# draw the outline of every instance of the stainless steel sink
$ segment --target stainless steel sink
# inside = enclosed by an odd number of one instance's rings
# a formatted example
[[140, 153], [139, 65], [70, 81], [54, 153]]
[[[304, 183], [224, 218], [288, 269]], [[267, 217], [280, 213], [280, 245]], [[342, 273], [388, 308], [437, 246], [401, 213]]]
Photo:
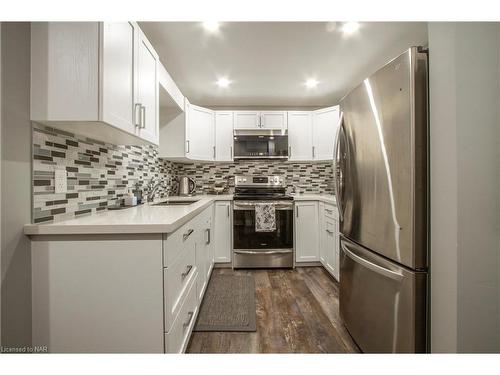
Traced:
[[170, 201], [166, 201], [153, 204], [153, 206], [175, 206], [190, 205], [194, 203], [198, 202], [198, 200], [172, 200]]

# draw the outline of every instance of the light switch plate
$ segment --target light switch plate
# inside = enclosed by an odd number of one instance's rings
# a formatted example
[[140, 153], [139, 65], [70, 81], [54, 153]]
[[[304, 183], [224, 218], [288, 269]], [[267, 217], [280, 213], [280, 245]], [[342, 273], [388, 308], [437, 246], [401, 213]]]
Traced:
[[55, 170], [55, 193], [66, 193], [67, 191], [67, 171], [65, 170]]

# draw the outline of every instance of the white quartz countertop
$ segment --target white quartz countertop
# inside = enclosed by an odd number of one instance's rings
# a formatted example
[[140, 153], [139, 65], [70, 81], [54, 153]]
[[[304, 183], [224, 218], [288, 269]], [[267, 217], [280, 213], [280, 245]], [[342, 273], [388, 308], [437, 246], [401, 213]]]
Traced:
[[294, 198], [294, 201], [319, 201], [330, 204], [335, 205], [337, 204], [335, 196], [331, 194], [292, 194]]
[[[170, 197], [169, 200], [191, 200], [196, 202], [190, 205], [176, 206], [163, 206], [151, 204], [146, 204], [119, 210], [110, 210], [58, 222], [25, 225], [24, 231], [26, 235], [101, 234], [134, 234], [171, 233], [196, 216], [216, 200], [233, 200], [232, 195], [201, 195], [190, 197]], [[159, 203], [167, 200], [162, 198], [154, 203]]]
[[[78, 217], [58, 222], [34, 224], [26, 224], [23, 231], [27, 235], [65, 235], [88, 234], [138, 234], [171, 233], [196, 216], [215, 201], [225, 201], [234, 199], [232, 195], [201, 195], [190, 197], [171, 197], [167, 200], [191, 200], [196, 202], [190, 205], [176, 206], [156, 206], [152, 204], [147, 204], [120, 210], [107, 210], [100, 213]], [[294, 201], [320, 201], [330, 204], [336, 205], [335, 197], [330, 194], [294, 194]], [[154, 203], [160, 203], [167, 199], [162, 199]]]

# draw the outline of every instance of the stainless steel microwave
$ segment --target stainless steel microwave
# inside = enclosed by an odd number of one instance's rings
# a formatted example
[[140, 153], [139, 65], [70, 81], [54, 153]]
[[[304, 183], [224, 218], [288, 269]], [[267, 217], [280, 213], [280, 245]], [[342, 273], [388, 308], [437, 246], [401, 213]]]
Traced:
[[260, 131], [251, 133], [247, 131], [243, 133], [234, 132], [234, 159], [288, 159], [288, 136], [285, 132]]

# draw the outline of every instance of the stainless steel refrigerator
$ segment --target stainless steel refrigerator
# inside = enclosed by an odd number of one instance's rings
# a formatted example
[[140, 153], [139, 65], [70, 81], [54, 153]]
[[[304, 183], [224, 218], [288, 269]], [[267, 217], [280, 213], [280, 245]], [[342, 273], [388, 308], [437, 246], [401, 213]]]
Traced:
[[427, 234], [427, 149], [428, 127], [427, 104], [427, 54], [421, 47], [413, 47], [391, 61], [364, 81], [340, 101], [341, 118], [335, 146], [335, 187], [340, 217], [340, 312], [347, 329], [362, 351], [378, 353], [426, 352], [426, 303], [428, 275]]

